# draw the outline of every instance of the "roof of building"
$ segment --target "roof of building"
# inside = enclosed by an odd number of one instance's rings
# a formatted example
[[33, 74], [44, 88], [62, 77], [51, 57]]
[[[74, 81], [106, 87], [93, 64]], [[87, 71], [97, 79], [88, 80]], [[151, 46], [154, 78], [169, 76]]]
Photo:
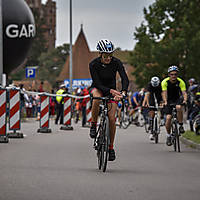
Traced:
[[[81, 29], [76, 41], [72, 48], [72, 52], [73, 56], [72, 60], [73, 66], [73, 73], [72, 75], [74, 79], [83, 79], [90, 78], [88, 63], [96, 56], [94, 54], [90, 52], [86, 38], [82, 28], [82, 26], [81, 25]], [[66, 79], [69, 79], [69, 59], [70, 57], [68, 56], [65, 64], [64, 65], [62, 70], [57, 80], [60, 81], [62, 81]]]

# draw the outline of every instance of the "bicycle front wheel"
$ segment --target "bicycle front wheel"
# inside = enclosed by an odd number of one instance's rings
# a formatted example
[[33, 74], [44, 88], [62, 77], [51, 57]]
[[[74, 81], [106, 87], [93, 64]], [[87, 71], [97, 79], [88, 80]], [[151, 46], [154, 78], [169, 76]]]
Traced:
[[110, 138], [109, 120], [107, 116], [105, 121], [104, 128], [104, 139], [102, 153], [102, 168], [103, 172], [105, 172], [107, 167], [108, 156], [109, 152]]
[[179, 153], [180, 151], [180, 143], [178, 130], [177, 129], [176, 137], [177, 147]]
[[154, 132], [155, 142], [157, 145], [158, 141], [158, 137], [159, 133], [158, 126], [158, 121], [156, 117], [154, 120], [155, 125], [154, 123]]
[[176, 135], [178, 134], [178, 130], [177, 125], [174, 121], [172, 124], [172, 125], [171, 129], [172, 127], [173, 141], [172, 142], [174, 147], [174, 151], [177, 151], [177, 139]]

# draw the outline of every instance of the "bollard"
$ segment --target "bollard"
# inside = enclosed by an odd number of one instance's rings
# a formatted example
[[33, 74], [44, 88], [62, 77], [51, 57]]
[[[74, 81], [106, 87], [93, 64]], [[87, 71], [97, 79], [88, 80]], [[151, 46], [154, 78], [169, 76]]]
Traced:
[[86, 110], [87, 122], [90, 124], [92, 120], [91, 109], [90, 110], [91, 106], [90, 98], [87, 98], [86, 101], [87, 102], [86, 106]]
[[60, 130], [73, 130], [73, 127], [71, 125], [71, 103], [72, 101], [70, 97], [64, 97], [64, 123], [63, 121], [64, 125], [62, 126], [61, 126]]
[[20, 90], [15, 89], [11, 89], [9, 93], [9, 130], [13, 130], [13, 132], [9, 133], [8, 132], [8, 137], [11, 138], [24, 138], [23, 133], [17, 132], [17, 130], [20, 130], [20, 121], [21, 123], [20, 114]]
[[49, 97], [44, 95], [41, 95], [40, 100], [41, 104], [40, 117], [40, 127], [37, 131], [37, 132], [44, 133], [51, 133], [51, 129], [49, 129], [49, 106], [50, 100], [49, 102]]
[[9, 141], [8, 137], [6, 133], [6, 127], [7, 123], [6, 118], [6, 89], [4, 89], [0, 88], [0, 143], [8, 143]]

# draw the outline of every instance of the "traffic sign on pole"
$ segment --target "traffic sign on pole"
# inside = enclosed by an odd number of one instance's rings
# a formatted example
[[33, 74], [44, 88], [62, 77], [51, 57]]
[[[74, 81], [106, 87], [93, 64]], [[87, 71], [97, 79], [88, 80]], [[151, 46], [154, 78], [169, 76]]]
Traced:
[[26, 69], [26, 78], [35, 78], [35, 74], [36, 70], [37, 69], [28, 67]]

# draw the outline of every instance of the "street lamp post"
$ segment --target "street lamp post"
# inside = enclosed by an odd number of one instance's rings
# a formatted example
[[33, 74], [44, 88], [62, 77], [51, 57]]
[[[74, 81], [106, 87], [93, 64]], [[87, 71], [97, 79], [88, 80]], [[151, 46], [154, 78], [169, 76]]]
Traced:
[[69, 64], [70, 64], [69, 68], [70, 66], [69, 70], [69, 74], [70, 78], [69, 76], [70, 80], [70, 91], [72, 94], [72, 77], [73, 79], [72, 74], [73, 74], [72, 69], [73, 71], [72, 64], [72, 0], [70, 0], [70, 61]]

